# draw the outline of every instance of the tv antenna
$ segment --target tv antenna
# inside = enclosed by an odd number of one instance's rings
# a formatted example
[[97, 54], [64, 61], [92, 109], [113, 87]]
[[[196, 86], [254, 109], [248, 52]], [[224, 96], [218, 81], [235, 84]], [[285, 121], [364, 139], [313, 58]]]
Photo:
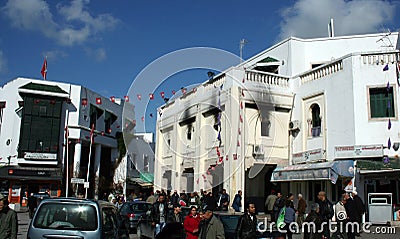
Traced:
[[248, 41], [244, 39], [241, 39], [240, 42], [240, 63], [244, 62], [243, 61], [243, 51], [244, 45], [248, 43]]
[[391, 34], [391, 33], [390, 29], [387, 29], [388, 32], [386, 34], [376, 41], [377, 43], [381, 41], [382, 41], [383, 45], [380, 47], [384, 47], [388, 48], [393, 47], [393, 45], [389, 37]]

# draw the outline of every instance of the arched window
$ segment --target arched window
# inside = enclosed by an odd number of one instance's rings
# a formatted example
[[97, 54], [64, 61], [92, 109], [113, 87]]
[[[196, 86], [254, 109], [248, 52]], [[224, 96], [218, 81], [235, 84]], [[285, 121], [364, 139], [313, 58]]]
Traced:
[[311, 124], [311, 133], [312, 137], [319, 137], [321, 132], [321, 123], [320, 110], [320, 106], [317, 104], [312, 104], [310, 108], [311, 112], [312, 119]]

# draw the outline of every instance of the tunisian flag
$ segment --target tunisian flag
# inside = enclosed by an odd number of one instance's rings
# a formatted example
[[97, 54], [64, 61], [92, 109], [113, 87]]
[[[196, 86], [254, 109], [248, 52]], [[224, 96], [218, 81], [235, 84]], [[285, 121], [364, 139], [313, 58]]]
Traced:
[[47, 58], [45, 58], [42, 66], [41, 73], [44, 79], [45, 80], [46, 80], [47, 72]]

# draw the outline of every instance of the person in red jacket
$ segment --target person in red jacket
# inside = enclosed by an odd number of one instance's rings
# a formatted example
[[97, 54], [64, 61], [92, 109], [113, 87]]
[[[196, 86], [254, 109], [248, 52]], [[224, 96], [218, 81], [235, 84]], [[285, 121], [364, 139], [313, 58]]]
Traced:
[[197, 209], [195, 206], [191, 206], [191, 210], [189, 214], [186, 217], [184, 221], [184, 227], [187, 236], [186, 239], [197, 239], [199, 234], [199, 225], [201, 218], [199, 214], [197, 213]]

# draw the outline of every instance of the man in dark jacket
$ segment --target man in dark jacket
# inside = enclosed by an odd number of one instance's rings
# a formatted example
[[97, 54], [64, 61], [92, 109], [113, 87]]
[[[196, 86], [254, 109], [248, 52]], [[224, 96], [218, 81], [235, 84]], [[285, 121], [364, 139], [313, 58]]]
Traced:
[[255, 204], [253, 202], [249, 202], [246, 208], [246, 210], [244, 214], [239, 218], [238, 222], [235, 233], [236, 231], [237, 238], [246, 239], [256, 239], [257, 237], [256, 232], [257, 234], [257, 220], [255, 212], [256, 212]]
[[282, 195], [281, 192], [277, 192], [277, 198], [274, 204], [273, 210], [274, 214], [274, 221], [275, 223], [279, 216], [279, 214], [281, 210], [284, 206], [285, 200]]
[[183, 226], [183, 217], [181, 209], [181, 205], [179, 204], [175, 204], [174, 206], [174, 210], [171, 210], [168, 214], [167, 223], [181, 223]]
[[28, 198], [28, 203], [27, 203], [29, 211], [29, 218], [32, 219], [34, 212], [37, 206], [37, 200], [33, 193], [32, 192]]
[[[357, 213], [356, 217], [356, 221], [357, 221], [360, 227], [361, 227], [362, 223], [362, 219], [363, 215], [365, 212], [365, 207], [364, 203], [361, 198], [357, 195], [357, 191], [353, 191], [352, 193], [352, 197], [355, 204], [356, 213]], [[359, 236], [359, 233], [356, 234]]]
[[226, 189], [223, 189], [221, 194], [219, 195], [218, 206], [221, 211], [228, 211], [229, 201], [230, 203], [230, 198], [226, 191]]
[[155, 227], [156, 227], [155, 234], [157, 235], [162, 229], [164, 227], [167, 220], [168, 211], [168, 207], [166, 203], [164, 197], [166, 197], [162, 194], [160, 194], [158, 198], [158, 201], [154, 203], [151, 209], [152, 226]]
[[203, 219], [200, 223], [199, 228], [199, 239], [225, 239], [224, 228], [222, 222], [213, 214], [214, 208], [212, 208], [208, 205], [207, 204], [203, 210]]
[[242, 191], [240, 190], [237, 191], [239, 192], [235, 195], [232, 205], [233, 209], [234, 207], [235, 212], [240, 212], [241, 210], [242, 202], [241, 204], [242, 196]]
[[8, 206], [9, 205], [8, 198], [4, 197], [1, 193], [0, 195], [0, 238], [11, 239], [17, 239], [18, 226], [18, 222], [17, 213]]
[[[320, 228], [322, 223], [322, 219], [319, 215], [319, 204], [317, 203], [313, 203], [310, 208], [310, 212], [307, 216], [304, 222], [308, 223], [303, 225], [307, 225], [308, 226], [304, 226], [304, 232], [303, 230], [304, 235], [303, 239], [320, 239], [322, 238], [322, 234], [320, 232]], [[312, 228], [311, 225], [315, 225], [315, 228]]]
[[318, 194], [318, 198], [317, 202], [319, 205], [319, 214], [321, 218], [322, 222], [325, 222], [325, 224], [323, 228], [323, 236], [327, 237], [325, 238], [330, 238], [329, 223], [329, 219], [330, 221], [334, 214], [333, 208], [333, 204], [328, 200], [326, 196], [326, 192], [322, 191], [321, 190]]
[[[354, 200], [347, 194], [345, 194], [346, 203], [345, 204], [345, 208], [347, 215], [348, 222], [353, 222], [351, 223], [357, 222], [358, 214], [357, 216], [356, 206]], [[356, 234], [359, 232], [359, 228], [348, 227], [347, 229], [346, 227], [347, 233], [347, 235], [348, 239], [355, 239]]]

